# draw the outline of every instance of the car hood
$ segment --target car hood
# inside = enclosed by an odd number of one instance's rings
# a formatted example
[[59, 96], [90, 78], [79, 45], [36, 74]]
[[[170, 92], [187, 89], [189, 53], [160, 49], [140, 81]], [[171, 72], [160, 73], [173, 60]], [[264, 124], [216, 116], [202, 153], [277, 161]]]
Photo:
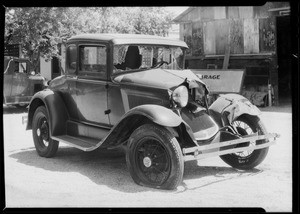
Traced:
[[168, 89], [172, 89], [185, 82], [189, 83], [189, 88], [199, 87], [199, 84], [204, 86], [204, 87], [208, 93], [205, 83], [202, 82], [199, 77], [190, 70], [174, 70], [162, 69], [154, 69], [123, 74], [115, 76], [113, 80], [121, 84], [141, 85], [147, 87], [163, 88]]

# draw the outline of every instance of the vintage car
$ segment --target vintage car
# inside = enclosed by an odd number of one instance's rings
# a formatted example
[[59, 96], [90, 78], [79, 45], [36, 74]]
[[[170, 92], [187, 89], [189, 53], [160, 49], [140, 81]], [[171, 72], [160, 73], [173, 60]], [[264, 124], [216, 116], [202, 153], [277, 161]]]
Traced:
[[29, 103], [33, 95], [37, 92], [44, 89], [47, 85], [45, 78], [31, 70], [31, 62], [27, 59], [11, 57], [5, 57], [4, 59], [3, 90], [3, 104], [10, 105], [14, 105], [18, 107], [26, 107]]
[[85, 34], [71, 37], [67, 42], [66, 51], [66, 73], [50, 81], [48, 88], [35, 94], [30, 103], [27, 118], [27, 130], [32, 129], [34, 143], [37, 153], [43, 157], [53, 157], [58, 149], [59, 142], [65, 143], [87, 152], [98, 149], [123, 147], [126, 154], [126, 162], [132, 178], [137, 184], [154, 188], [169, 189], [175, 189], [182, 181], [185, 161], [214, 156], [219, 156], [231, 166], [243, 170], [253, 169], [264, 160], [268, 152], [268, 147], [273, 144], [278, 136], [276, 133], [268, 133], [259, 117], [260, 111], [245, 98], [237, 94], [229, 94], [221, 95], [215, 102], [208, 106], [207, 102], [208, 90], [204, 82], [190, 70], [184, 70], [184, 62], [185, 52], [188, 47], [185, 42], [156, 36], [121, 34]]

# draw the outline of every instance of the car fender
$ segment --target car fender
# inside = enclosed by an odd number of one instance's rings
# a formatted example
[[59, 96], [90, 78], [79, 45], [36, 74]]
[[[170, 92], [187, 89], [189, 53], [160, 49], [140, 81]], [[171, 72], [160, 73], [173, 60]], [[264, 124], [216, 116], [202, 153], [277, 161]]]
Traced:
[[159, 125], [167, 127], [175, 127], [180, 125], [182, 121], [181, 117], [179, 116], [171, 110], [167, 108], [162, 106], [156, 105], [146, 104], [148, 105], [141, 105], [133, 108], [126, 113], [122, 119], [123, 119], [132, 115], [136, 115], [136, 114], [145, 116], [153, 122]]
[[43, 105], [46, 107], [48, 114], [49, 117], [50, 131], [51, 136], [59, 135], [67, 133], [66, 132], [66, 122], [69, 118], [67, 109], [60, 95], [53, 91], [49, 89], [45, 89], [45, 90], [39, 92], [34, 95], [31, 100], [29, 106], [28, 114], [28, 118], [26, 130], [32, 129], [32, 124], [34, 113], [39, 106]]
[[106, 138], [99, 143], [97, 147], [101, 146], [102, 148], [107, 147], [116, 147], [124, 143], [129, 138], [133, 131], [141, 125], [148, 122], [152, 122], [157, 124], [168, 129], [175, 137], [179, 135], [178, 131], [178, 127], [184, 126], [189, 136], [194, 140], [193, 134], [187, 131], [191, 130], [187, 124], [183, 121], [181, 117], [171, 110], [165, 107], [157, 105], [145, 104], [147, 105], [141, 105], [133, 108], [129, 110], [111, 130]]
[[218, 124], [221, 127], [231, 124], [235, 119], [244, 114], [255, 116], [261, 115], [261, 111], [246, 98], [238, 94], [223, 94], [225, 95], [220, 95], [220, 97], [214, 102], [212, 104], [209, 108], [209, 112], [210, 114]]

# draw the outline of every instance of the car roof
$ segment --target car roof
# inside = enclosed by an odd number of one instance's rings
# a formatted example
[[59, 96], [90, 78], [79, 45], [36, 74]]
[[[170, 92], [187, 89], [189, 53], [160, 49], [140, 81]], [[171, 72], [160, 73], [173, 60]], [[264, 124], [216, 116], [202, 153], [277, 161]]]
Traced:
[[82, 34], [71, 37], [68, 41], [68, 42], [77, 41], [104, 41], [111, 42], [116, 45], [129, 44], [142, 44], [161, 45], [178, 46], [188, 48], [187, 44], [185, 42], [178, 39], [174, 39], [166, 37], [156, 36], [152, 35], [132, 34]]

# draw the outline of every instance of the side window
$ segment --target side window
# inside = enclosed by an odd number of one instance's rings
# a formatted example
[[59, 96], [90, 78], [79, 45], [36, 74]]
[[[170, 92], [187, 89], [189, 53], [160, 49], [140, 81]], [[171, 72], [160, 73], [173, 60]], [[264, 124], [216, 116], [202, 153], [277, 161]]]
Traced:
[[102, 79], [106, 79], [107, 62], [107, 58], [106, 47], [104, 46], [92, 46], [88, 45], [90, 46], [80, 46], [79, 49], [79, 55], [80, 59], [79, 66], [79, 70], [78, 74], [79, 76], [88, 77], [93, 77]]
[[77, 49], [76, 45], [71, 45], [67, 47], [66, 55], [67, 61], [67, 66], [66, 64], [67, 69], [66, 70], [67, 74], [74, 74], [76, 70], [77, 54]]
[[13, 67], [15, 73], [19, 73], [20, 69], [19, 71], [19, 62], [15, 61], [14, 60]]

